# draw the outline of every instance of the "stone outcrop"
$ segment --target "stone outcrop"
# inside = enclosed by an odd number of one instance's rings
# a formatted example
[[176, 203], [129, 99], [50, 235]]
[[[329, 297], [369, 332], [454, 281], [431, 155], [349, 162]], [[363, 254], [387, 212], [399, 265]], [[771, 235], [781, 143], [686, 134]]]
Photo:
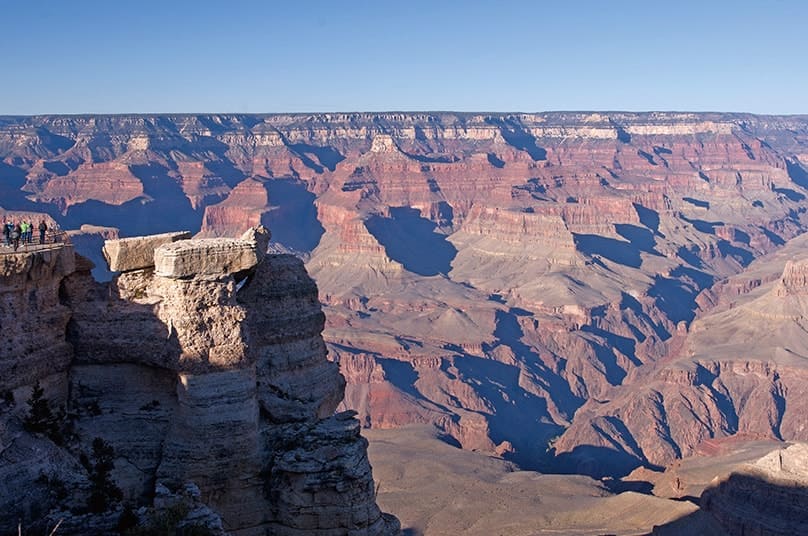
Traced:
[[700, 507], [716, 517], [729, 534], [750, 534], [762, 536], [783, 536], [808, 533], [808, 518], [804, 507], [808, 499], [808, 444], [795, 444], [772, 452], [753, 464], [747, 464], [712, 485], [701, 496]]
[[780, 283], [776, 291], [778, 296], [801, 295], [808, 294], [808, 260], [803, 259], [799, 261], [790, 261], [786, 263]]
[[[37, 317], [39, 304], [60, 317], [40, 326], [41, 335], [13, 339], [2, 387], [19, 391], [13, 411], [3, 410], [1, 449], [10, 454], [0, 466], [0, 504], [14, 514], [0, 525], [0, 533], [14, 529], [16, 516], [31, 522], [43, 517], [50, 507], [67, 506], [49, 490], [55, 481], [68, 488], [74, 508], [81, 507], [91, 488], [77, 455], [88, 452], [94, 439], [101, 438], [115, 450], [113, 478], [128, 503], [150, 503], [158, 489], [182, 495], [184, 486], [197, 486], [199, 500], [220, 515], [224, 530], [239, 534], [395, 534], [398, 521], [377, 509], [373, 479], [358, 421], [349, 412], [332, 416], [343, 395], [344, 383], [336, 364], [329, 362], [321, 335], [324, 323], [315, 285], [299, 260], [289, 256], [265, 255], [269, 232], [259, 228], [238, 239], [188, 239], [180, 234], [119, 240], [110, 250], [120, 274], [107, 285], [94, 282], [85, 263], [74, 264], [70, 247], [0, 258], [6, 263], [7, 285], [0, 287], [5, 296], [48, 296], [25, 304], [18, 298], [13, 302]], [[72, 432], [60, 446], [23, 430], [19, 420], [28, 411], [23, 403], [32, 383], [60, 374], [60, 390], [47, 386], [48, 398], [66, 404], [71, 416]], [[107, 517], [71, 518], [64, 527], [84, 527], [82, 534], [103, 533]], [[217, 518], [192, 505], [185, 522], [215, 527]], [[153, 252], [151, 264], [144, 260], [146, 250]], [[22, 497], [13, 490], [32, 490]], [[163, 508], [154, 498], [152, 508]]]
[[289, 430], [298, 445], [275, 458], [270, 477], [269, 492], [276, 520], [272, 530], [273, 534], [314, 534], [326, 531], [339, 531], [345, 527], [355, 527], [365, 533], [376, 534], [390, 533], [397, 523], [391, 516], [381, 513], [375, 502], [366, 499], [375, 496], [374, 482], [367, 456], [367, 441], [359, 435], [359, 424], [352, 412], [344, 412], [320, 421], [314, 425], [294, 426]]
[[63, 280], [75, 271], [76, 264], [72, 246], [56, 246], [31, 252], [21, 252], [0, 254], [0, 315], [3, 335], [0, 339], [0, 392], [12, 392], [54, 375], [60, 378], [58, 382], [65, 388], [66, 373], [73, 356], [72, 348], [64, 339], [64, 332], [70, 318], [70, 310], [60, 303], [60, 291]]
[[256, 245], [239, 240], [224, 238], [216, 239], [199, 239], [190, 244], [182, 242], [176, 242], [158, 247], [154, 252], [154, 267], [158, 276], [176, 279], [187, 278], [197, 275], [204, 276], [209, 275], [213, 276], [223, 273], [233, 273], [251, 269], [257, 264], [259, 259]]
[[154, 250], [162, 245], [191, 238], [191, 234], [187, 232], [175, 232], [143, 237], [133, 237], [106, 241], [103, 248], [103, 253], [110, 270], [117, 272], [123, 272], [148, 268], [154, 266]]

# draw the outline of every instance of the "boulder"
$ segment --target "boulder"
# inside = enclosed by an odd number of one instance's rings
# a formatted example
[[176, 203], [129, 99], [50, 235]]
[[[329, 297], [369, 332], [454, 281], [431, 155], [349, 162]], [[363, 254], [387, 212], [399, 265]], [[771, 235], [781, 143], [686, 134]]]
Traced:
[[260, 259], [256, 242], [229, 238], [211, 238], [184, 241], [165, 244], [156, 249], [154, 255], [155, 275], [177, 279], [190, 277], [195, 275], [208, 276], [216, 276], [230, 274], [249, 269], [257, 265]]
[[241, 237], [240, 239], [256, 243], [258, 253], [261, 258], [267, 253], [268, 248], [271, 237], [271, 231], [262, 225], [248, 229]]
[[142, 269], [154, 266], [154, 250], [162, 245], [192, 238], [190, 232], [184, 231], [145, 236], [106, 241], [103, 248], [103, 253], [111, 271], [120, 272]]

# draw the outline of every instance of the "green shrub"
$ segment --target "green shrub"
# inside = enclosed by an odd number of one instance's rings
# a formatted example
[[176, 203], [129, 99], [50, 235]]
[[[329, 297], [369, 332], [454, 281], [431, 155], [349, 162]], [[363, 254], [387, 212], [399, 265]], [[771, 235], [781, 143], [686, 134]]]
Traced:
[[84, 453], [80, 457], [80, 461], [88, 471], [91, 487], [87, 507], [90, 512], [100, 513], [108, 510], [113, 503], [121, 500], [123, 496], [121, 489], [115, 484], [111, 477], [111, 472], [114, 467], [114, 448], [100, 437], [96, 437], [92, 444], [92, 462]]
[[178, 527], [189, 511], [188, 507], [182, 503], [153, 514], [150, 518], [144, 525], [131, 528], [122, 532], [126, 536], [212, 536], [213, 534], [209, 528], [199, 525], [193, 525]]
[[69, 494], [66, 484], [56, 473], [46, 474], [43, 471], [36, 480], [35, 482], [44, 485], [53, 499], [60, 503], [67, 498]]
[[34, 385], [31, 395], [27, 402], [29, 409], [28, 413], [24, 420], [24, 428], [31, 433], [45, 435], [58, 445], [62, 445], [65, 439], [64, 426], [64, 419], [65, 415], [62, 409], [53, 409], [50, 402], [44, 395], [44, 391], [38, 380]]

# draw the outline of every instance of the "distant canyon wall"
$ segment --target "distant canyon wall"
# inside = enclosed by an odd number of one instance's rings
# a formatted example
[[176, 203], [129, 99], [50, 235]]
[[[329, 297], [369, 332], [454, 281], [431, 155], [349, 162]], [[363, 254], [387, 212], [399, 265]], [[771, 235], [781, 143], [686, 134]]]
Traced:
[[[122, 236], [182, 228], [208, 236], [236, 235], [261, 222], [273, 230], [273, 249], [302, 256], [318, 285], [327, 320], [324, 336], [347, 381], [344, 407], [356, 409], [364, 426], [392, 427], [415, 422], [433, 423], [464, 447], [499, 453], [528, 466], [547, 466], [595, 474], [622, 472], [638, 465], [664, 465], [708, 439], [742, 432], [806, 440], [805, 431], [756, 424], [780, 398], [748, 397], [736, 366], [718, 366], [728, 359], [689, 331], [717, 302], [709, 291], [805, 232], [808, 189], [808, 117], [709, 113], [567, 113], [533, 114], [414, 113], [254, 115], [55, 116], [0, 119], [0, 207], [45, 212], [67, 227], [86, 223], [120, 228]], [[780, 354], [750, 339], [747, 370], [758, 370]], [[650, 378], [672, 378], [675, 386], [648, 392]], [[679, 396], [704, 411], [671, 408], [667, 402]], [[666, 363], [697, 354], [703, 357], [674, 371]], [[707, 414], [712, 421], [695, 432], [691, 424]], [[704, 369], [715, 379], [684, 380]]]

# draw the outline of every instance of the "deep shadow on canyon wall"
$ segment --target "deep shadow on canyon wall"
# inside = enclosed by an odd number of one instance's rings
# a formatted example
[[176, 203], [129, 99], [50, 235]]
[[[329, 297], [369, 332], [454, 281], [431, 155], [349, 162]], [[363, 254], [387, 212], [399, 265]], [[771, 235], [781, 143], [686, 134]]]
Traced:
[[808, 533], [808, 514], [805, 509], [808, 499], [808, 487], [795, 482], [772, 481], [761, 476], [733, 473], [719, 484], [706, 490], [698, 501], [700, 509], [687, 516], [654, 528], [652, 536], [678, 536], [683, 534], [728, 535], [754, 534], [761, 536], [791, 536]]

